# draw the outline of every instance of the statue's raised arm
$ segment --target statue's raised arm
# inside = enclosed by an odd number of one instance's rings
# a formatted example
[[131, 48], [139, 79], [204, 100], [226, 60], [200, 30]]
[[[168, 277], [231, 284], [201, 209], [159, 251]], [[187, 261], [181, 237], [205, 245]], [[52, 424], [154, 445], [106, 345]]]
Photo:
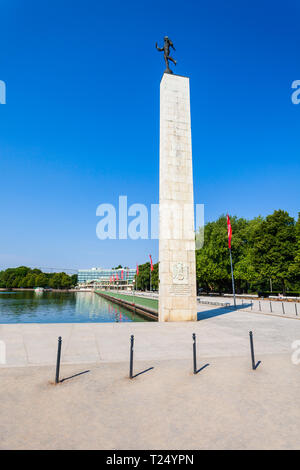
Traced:
[[159, 51], [163, 51], [164, 49], [163, 48], [159, 48], [157, 42], [156, 43], [156, 49]]

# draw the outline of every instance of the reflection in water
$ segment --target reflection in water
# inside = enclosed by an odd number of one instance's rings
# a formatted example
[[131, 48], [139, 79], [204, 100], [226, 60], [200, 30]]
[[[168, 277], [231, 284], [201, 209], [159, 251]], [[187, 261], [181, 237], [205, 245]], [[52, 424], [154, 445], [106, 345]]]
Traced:
[[91, 292], [79, 292], [75, 293], [61, 292], [45, 292], [37, 294], [32, 291], [7, 292], [0, 292], [0, 323], [68, 323], [72, 322], [76, 323], [87, 322], [115, 322], [148, 321], [143, 318], [124, 308], [118, 305], [114, 304]]

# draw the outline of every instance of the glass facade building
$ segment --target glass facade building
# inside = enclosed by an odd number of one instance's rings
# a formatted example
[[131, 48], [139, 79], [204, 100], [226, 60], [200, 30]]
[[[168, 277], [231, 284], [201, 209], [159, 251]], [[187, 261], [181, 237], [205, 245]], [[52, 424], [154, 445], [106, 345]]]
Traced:
[[[128, 268], [111, 269], [101, 268], [92, 268], [90, 269], [84, 269], [78, 270], [78, 285], [91, 284], [96, 284], [100, 282], [109, 283], [111, 278], [115, 277], [115, 282], [122, 282], [128, 284], [133, 284], [136, 272], [136, 269]], [[122, 278], [122, 270], [123, 272], [123, 281]]]

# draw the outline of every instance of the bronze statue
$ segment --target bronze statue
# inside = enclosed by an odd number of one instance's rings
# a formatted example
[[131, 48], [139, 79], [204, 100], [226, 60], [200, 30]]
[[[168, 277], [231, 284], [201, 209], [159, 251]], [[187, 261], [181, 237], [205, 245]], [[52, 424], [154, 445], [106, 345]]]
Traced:
[[164, 58], [166, 65], [166, 69], [164, 73], [168, 73], [171, 74], [173, 73], [169, 66], [169, 61], [173, 62], [176, 65], [177, 62], [169, 55], [170, 53], [170, 48], [171, 46], [174, 50], [175, 51], [176, 50], [171, 40], [166, 36], [164, 38], [164, 44], [163, 48], [159, 48], [156, 42], [156, 49], [159, 51], [164, 51]]

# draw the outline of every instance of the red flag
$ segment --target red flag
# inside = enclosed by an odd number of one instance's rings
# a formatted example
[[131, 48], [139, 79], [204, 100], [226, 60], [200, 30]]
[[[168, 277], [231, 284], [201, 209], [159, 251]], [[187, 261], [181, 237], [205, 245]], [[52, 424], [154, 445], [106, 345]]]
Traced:
[[232, 229], [229, 216], [227, 213], [227, 219], [228, 235], [228, 243], [229, 249], [231, 249], [231, 245], [232, 233]]
[[123, 270], [122, 268], [121, 275], [121, 276], [122, 281], [124, 277]]
[[118, 273], [116, 273], [116, 280], [119, 280]]
[[151, 267], [151, 271], [153, 271], [153, 265], [152, 258], [151, 254], [149, 254]]
[[115, 281], [115, 276], [113, 274], [113, 281]]
[[139, 267], [137, 263], [136, 268], [136, 274], [138, 277], [139, 273]]

